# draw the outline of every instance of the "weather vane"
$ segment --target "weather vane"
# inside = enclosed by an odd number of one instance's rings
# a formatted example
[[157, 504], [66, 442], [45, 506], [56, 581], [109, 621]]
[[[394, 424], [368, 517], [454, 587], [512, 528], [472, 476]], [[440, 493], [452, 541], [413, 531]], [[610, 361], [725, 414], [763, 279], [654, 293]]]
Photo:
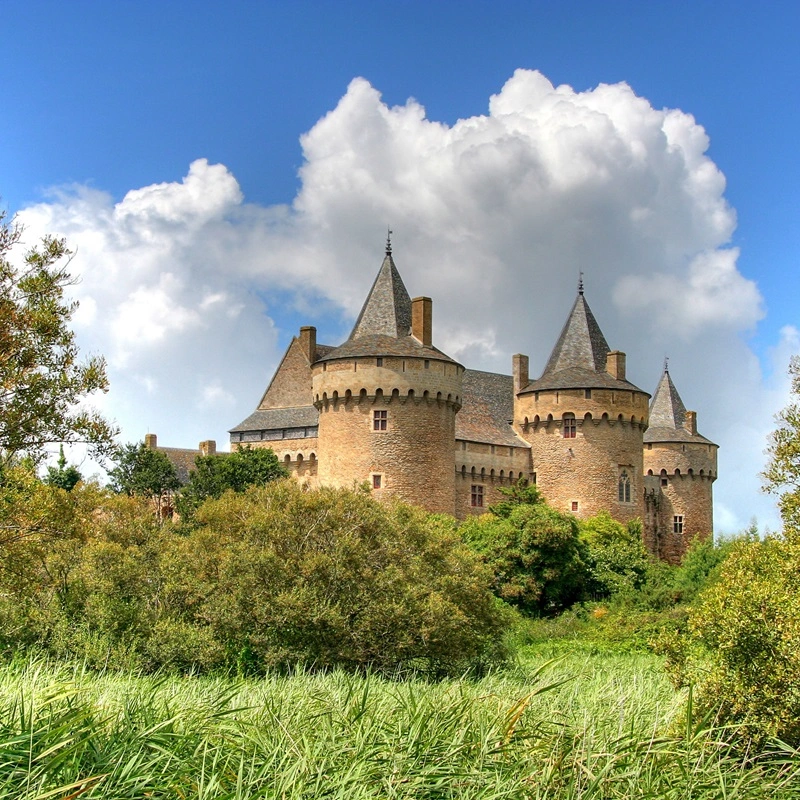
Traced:
[[668, 367], [669, 357], [665, 355], [664, 360], [664, 372], [667, 373], [668, 371]]
[[584, 285], [583, 278], [584, 274], [583, 271], [580, 271], [579, 274], [578, 291], [580, 295], [583, 295], [584, 291]]
[[386, 256], [391, 255], [392, 252], [391, 241], [392, 230], [389, 228], [387, 229], [386, 252]]

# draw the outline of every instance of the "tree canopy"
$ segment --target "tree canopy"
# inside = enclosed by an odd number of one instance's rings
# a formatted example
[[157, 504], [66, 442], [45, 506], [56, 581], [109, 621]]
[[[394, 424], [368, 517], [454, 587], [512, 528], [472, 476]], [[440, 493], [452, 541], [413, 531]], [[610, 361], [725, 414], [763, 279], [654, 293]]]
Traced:
[[56, 443], [86, 443], [93, 455], [102, 457], [110, 452], [115, 430], [100, 414], [86, 407], [83, 401], [94, 392], [107, 390], [108, 386], [104, 360], [96, 355], [80, 362], [74, 333], [69, 324], [78, 304], [65, 298], [65, 290], [73, 281], [68, 271], [71, 255], [64, 240], [48, 236], [24, 255], [21, 267], [12, 261], [12, 250], [20, 244], [21, 228], [5, 221], [5, 214], [0, 211], [0, 459], [3, 464], [21, 454], [38, 461], [44, 457], [47, 446]]

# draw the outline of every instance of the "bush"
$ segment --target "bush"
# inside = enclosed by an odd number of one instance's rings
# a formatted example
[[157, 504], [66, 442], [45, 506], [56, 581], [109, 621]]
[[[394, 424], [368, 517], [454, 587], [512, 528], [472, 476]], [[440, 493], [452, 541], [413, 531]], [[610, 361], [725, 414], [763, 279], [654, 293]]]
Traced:
[[684, 658], [673, 667], [684, 679], [697, 681], [696, 700], [702, 710], [717, 712], [722, 721], [740, 723], [755, 739], [773, 735], [795, 746], [800, 745], [800, 541], [789, 539], [768, 539], [762, 542], [744, 541], [732, 544], [730, 554], [720, 568], [719, 577], [701, 596], [689, 619], [692, 640], [684, 645]]
[[540, 498], [534, 487], [522, 487], [508, 492], [509, 500], [491, 508], [491, 513], [467, 520], [461, 526], [461, 537], [483, 558], [493, 573], [493, 589], [498, 597], [525, 612], [552, 614], [564, 609], [580, 598], [585, 578], [585, 568], [581, 555], [577, 520], [571, 515], [563, 514], [547, 506]]

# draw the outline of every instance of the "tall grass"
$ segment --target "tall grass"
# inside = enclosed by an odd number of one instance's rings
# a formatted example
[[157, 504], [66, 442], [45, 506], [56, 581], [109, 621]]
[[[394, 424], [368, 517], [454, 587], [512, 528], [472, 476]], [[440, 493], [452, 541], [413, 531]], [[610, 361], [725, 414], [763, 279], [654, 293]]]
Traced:
[[735, 730], [717, 729], [687, 712], [688, 697], [676, 695], [661, 673], [658, 661], [650, 656], [572, 655], [552, 664], [534, 656], [515, 670], [482, 678], [430, 683], [410, 677], [394, 681], [374, 676], [300, 673], [257, 680], [100, 674], [35, 660], [0, 668], [0, 798], [27, 800], [90, 798], [281, 798], [347, 798], [681, 798], [800, 798], [800, 755], [776, 744], [768, 754], [749, 756]]

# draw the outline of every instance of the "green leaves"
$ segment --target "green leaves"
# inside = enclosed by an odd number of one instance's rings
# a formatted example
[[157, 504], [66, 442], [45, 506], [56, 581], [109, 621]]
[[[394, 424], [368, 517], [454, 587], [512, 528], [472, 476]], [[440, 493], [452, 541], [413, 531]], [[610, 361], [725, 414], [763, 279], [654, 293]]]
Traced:
[[87, 444], [94, 456], [103, 457], [110, 453], [115, 429], [96, 412], [86, 407], [83, 402], [91, 393], [108, 389], [104, 359], [94, 356], [81, 363], [69, 323], [77, 306], [65, 298], [65, 290], [73, 281], [67, 269], [71, 255], [63, 239], [45, 237], [38, 248], [27, 252], [22, 269], [10, 261], [11, 250], [19, 243], [20, 229], [4, 222], [4, 214], [0, 213], [0, 458], [6, 461], [18, 454], [26, 454], [37, 461], [43, 457], [47, 445], [58, 442]]

